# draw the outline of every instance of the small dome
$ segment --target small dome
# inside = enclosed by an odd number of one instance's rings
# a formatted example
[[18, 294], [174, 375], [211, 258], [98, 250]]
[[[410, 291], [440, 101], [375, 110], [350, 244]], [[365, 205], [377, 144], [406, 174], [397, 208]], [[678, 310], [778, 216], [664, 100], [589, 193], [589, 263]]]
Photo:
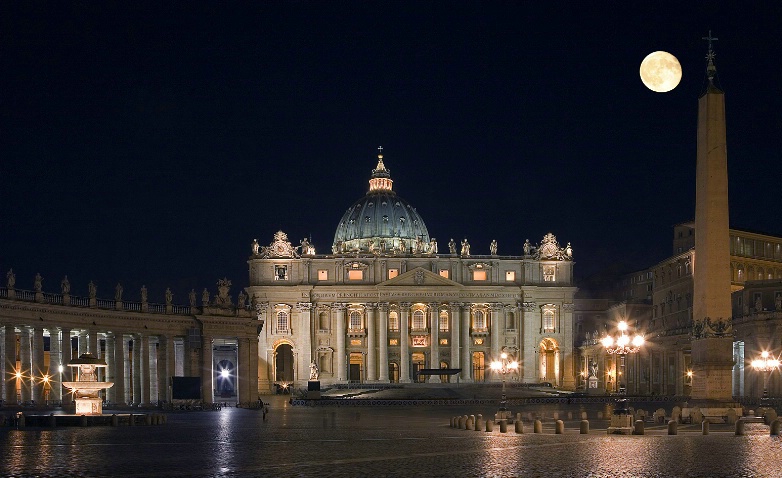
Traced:
[[372, 172], [369, 191], [365, 196], [354, 203], [344, 214], [337, 228], [332, 249], [334, 253], [343, 253], [358, 252], [384, 254], [399, 254], [428, 251], [430, 239], [425, 223], [414, 207], [393, 192], [390, 174], [383, 163], [383, 156], [378, 154], [378, 165]]

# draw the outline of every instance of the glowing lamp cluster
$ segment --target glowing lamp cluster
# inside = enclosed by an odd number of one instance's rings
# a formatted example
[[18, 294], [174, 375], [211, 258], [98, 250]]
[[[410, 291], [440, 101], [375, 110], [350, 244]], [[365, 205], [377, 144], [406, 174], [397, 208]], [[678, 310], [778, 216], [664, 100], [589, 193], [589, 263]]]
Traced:
[[754, 369], [761, 372], [769, 372], [780, 367], [780, 362], [778, 359], [770, 358], [770, 353], [764, 350], [761, 354], [761, 358], [752, 361], [751, 364]]
[[500, 357], [502, 360], [492, 361], [489, 368], [498, 373], [505, 374], [518, 370], [519, 366], [518, 362], [515, 360], [508, 361], [508, 357], [507, 353], [503, 352]]
[[621, 355], [633, 353], [636, 353], [645, 342], [644, 338], [640, 335], [636, 335], [631, 339], [627, 334], [628, 324], [624, 321], [619, 321], [618, 328], [620, 332], [619, 336], [615, 338], [609, 335], [606, 336], [600, 341], [609, 354], [617, 354]]

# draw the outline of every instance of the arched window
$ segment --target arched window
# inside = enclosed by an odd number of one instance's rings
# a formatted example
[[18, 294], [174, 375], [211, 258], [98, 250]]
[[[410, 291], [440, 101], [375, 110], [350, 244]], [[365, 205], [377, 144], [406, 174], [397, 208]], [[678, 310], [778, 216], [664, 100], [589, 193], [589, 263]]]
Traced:
[[285, 311], [277, 311], [277, 332], [288, 332], [288, 313]]
[[555, 327], [555, 310], [553, 306], [551, 307], [543, 307], [543, 330], [549, 332], [553, 332]]
[[474, 329], [480, 330], [482, 329], [486, 329], [486, 320], [484, 312], [481, 310], [476, 310], [474, 313], [474, 318], [473, 325]]
[[362, 317], [360, 312], [355, 310], [350, 312], [349, 325], [350, 330], [358, 330], [362, 328]]
[[439, 331], [442, 332], [449, 332], [448, 315], [447, 311], [441, 311], [439, 318]]
[[415, 330], [421, 330], [425, 329], [425, 318], [423, 310], [418, 309], [413, 312], [412, 328]]
[[393, 311], [389, 313], [388, 322], [388, 327], [389, 331], [398, 332], [399, 330], [399, 320], [397, 312]]

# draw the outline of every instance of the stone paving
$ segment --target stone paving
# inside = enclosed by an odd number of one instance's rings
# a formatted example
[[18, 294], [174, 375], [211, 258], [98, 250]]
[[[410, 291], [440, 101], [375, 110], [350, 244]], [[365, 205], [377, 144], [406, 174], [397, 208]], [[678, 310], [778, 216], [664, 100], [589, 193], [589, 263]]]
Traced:
[[[413, 476], [452, 477], [494, 476], [605, 477], [782, 477], [782, 440], [769, 436], [768, 426], [748, 423], [745, 436], [735, 436], [731, 425], [712, 425], [710, 435], [702, 436], [700, 426], [681, 425], [677, 436], [668, 436], [664, 425], [647, 424], [645, 436], [606, 435], [607, 421], [590, 419], [590, 435], [579, 435], [578, 420], [566, 420], [565, 434], [554, 435], [553, 409], [544, 406], [513, 411], [532, 412], [544, 417], [543, 434], [533, 434], [531, 422], [525, 421], [525, 434], [507, 433], [460, 430], [448, 427], [452, 415], [494, 412], [490, 407], [468, 410], [460, 407], [360, 408], [290, 407], [286, 397], [264, 397], [272, 406], [266, 422], [259, 411], [229, 408], [220, 411], [168, 413], [168, 424], [160, 426], [16, 429], [8, 427], [0, 429], [0, 476], [19, 477], [265, 477], [274, 475], [304, 477], [406, 477]], [[601, 410], [596, 408], [587, 410], [591, 417]]]

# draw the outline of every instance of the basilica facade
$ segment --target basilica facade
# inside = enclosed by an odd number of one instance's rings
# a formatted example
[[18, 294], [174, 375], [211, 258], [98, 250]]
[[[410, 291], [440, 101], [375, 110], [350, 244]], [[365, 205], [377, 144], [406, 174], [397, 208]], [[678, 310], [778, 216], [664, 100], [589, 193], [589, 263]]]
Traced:
[[254, 240], [249, 263], [249, 286], [246, 290], [254, 310], [265, 325], [259, 338], [259, 388], [262, 393], [284, 387], [305, 385], [314, 369], [323, 384], [357, 383], [476, 382], [500, 380], [488, 368], [504, 352], [518, 360], [522, 368], [517, 379], [526, 383], [546, 382], [565, 389], [574, 389], [573, 322], [573, 252], [569, 243], [562, 248], [554, 235], [549, 233], [537, 244], [517, 244], [522, 253], [515, 255], [499, 255], [494, 240], [487, 254], [475, 254], [467, 240], [450, 240], [442, 252], [415, 208], [395, 193], [392, 179], [381, 154], [371, 176], [367, 193], [347, 209], [337, 226], [331, 250], [321, 254], [305, 239], [295, 247], [281, 230], [266, 247]]

